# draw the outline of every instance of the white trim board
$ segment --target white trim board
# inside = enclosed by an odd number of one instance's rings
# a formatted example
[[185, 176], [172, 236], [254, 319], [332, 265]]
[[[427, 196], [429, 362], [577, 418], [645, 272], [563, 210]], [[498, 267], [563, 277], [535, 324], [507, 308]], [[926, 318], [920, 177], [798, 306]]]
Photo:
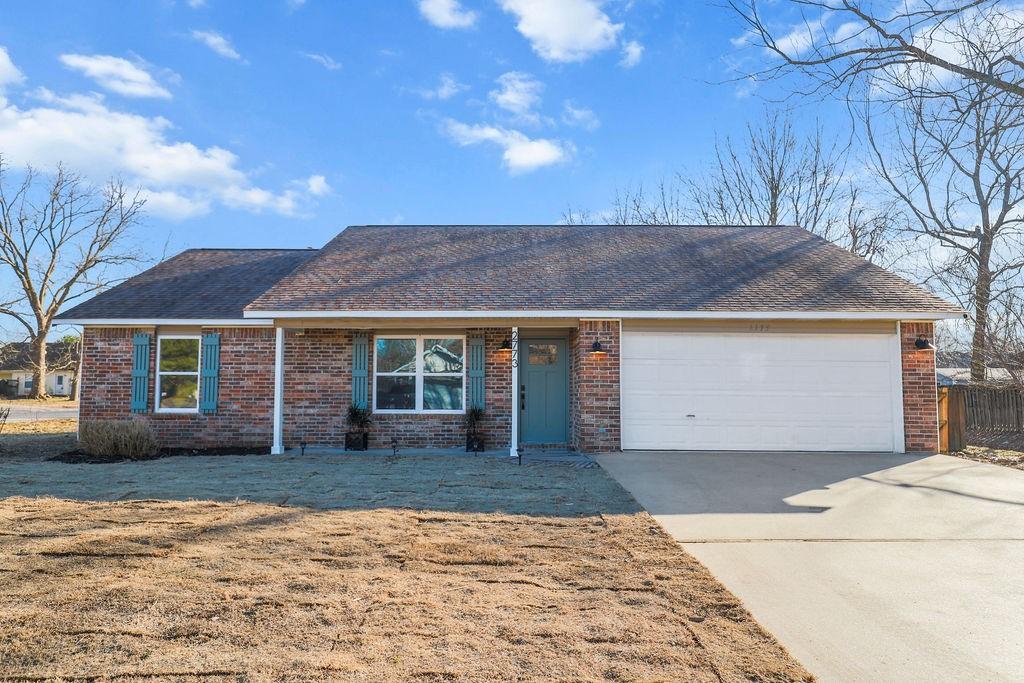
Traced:
[[726, 320], [730, 319], [751, 320], [881, 320], [928, 321], [960, 318], [964, 314], [914, 311], [610, 311], [588, 310], [534, 310], [456, 311], [433, 310], [413, 311], [390, 311], [386, 310], [364, 311], [339, 310], [335, 311], [247, 311], [243, 314], [247, 319], [328, 318], [411, 318], [418, 319], [441, 318], [521, 318], [647, 319], [689, 319]]

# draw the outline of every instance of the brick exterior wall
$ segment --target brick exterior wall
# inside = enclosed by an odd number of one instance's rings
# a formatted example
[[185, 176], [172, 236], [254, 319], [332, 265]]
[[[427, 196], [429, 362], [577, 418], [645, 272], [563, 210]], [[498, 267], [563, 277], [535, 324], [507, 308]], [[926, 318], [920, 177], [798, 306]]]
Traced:
[[343, 447], [347, 423], [347, 411], [351, 401], [352, 331], [338, 329], [308, 329], [302, 332], [286, 329], [284, 355], [284, 448], [296, 448], [304, 440], [309, 446]]
[[[220, 447], [269, 448], [272, 438], [273, 383], [275, 345], [273, 329], [234, 328], [201, 330], [221, 333], [221, 363], [217, 414], [154, 413], [155, 397], [156, 333], [150, 328], [85, 328], [83, 340], [81, 411], [82, 420], [136, 420], [149, 422], [162, 446], [176, 448], [209, 448]], [[313, 329], [285, 332], [284, 442], [289, 449], [304, 441], [311, 446], [342, 447], [347, 426], [346, 416], [351, 400], [352, 330]], [[506, 328], [467, 329], [466, 336], [483, 335], [485, 342], [485, 416], [481, 425], [488, 450], [509, 448], [512, 416], [511, 353], [499, 347], [510, 331]], [[370, 436], [370, 448], [389, 448], [394, 437], [400, 448], [465, 448], [465, 419], [463, 415], [377, 415]], [[136, 331], [153, 334], [150, 355], [149, 405], [146, 413], [134, 414], [130, 412], [132, 339]], [[370, 348], [370, 402], [373, 398], [373, 344]]]
[[83, 348], [80, 411], [80, 420], [140, 420], [150, 425], [162, 446], [174, 448], [208, 448], [230, 446], [249, 448], [269, 448], [272, 437], [274, 330], [254, 328], [204, 328], [203, 332], [219, 332], [221, 336], [221, 362], [218, 409], [213, 415], [154, 413], [156, 344], [155, 335], [150, 347], [151, 374], [148, 393], [148, 412], [134, 415], [130, 412], [132, 337], [137, 332], [153, 333], [153, 329], [105, 328], [86, 328], [83, 333]]
[[[581, 320], [578, 328], [570, 337], [571, 356], [570, 379], [570, 427], [573, 447], [579, 451], [592, 453], [620, 451], [621, 447], [620, 420], [620, 391], [619, 382], [620, 360], [620, 321], [595, 321]], [[606, 353], [602, 354], [591, 354], [592, 345], [598, 339]]]
[[[501, 343], [511, 333], [508, 328], [467, 329], [466, 336], [483, 336], [485, 351], [485, 415], [481, 426], [486, 448], [490, 450], [508, 449], [511, 437], [512, 402], [511, 385], [511, 352], [499, 350]], [[390, 448], [392, 439], [397, 439], [398, 448], [465, 448], [465, 417], [461, 415], [374, 414], [370, 438], [370, 448]], [[373, 379], [374, 349], [371, 342], [369, 359], [370, 377], [369, 403], [373, 405]]]
[[938, 450], [939, 445], [938, 432], [937, 393], [934, 349], [916, 349], [915, 342], [919, 335], [923, 335], [930, 341], [934, 341], [934, 325], [930, 322], [901, 323], [900, 329], [901, 345], [905, 447], [907, 452], [933, 452]]
[[[152, 328], [88, 328], [84, 329], [80, 411], [82, 420], [144, 420], [151, 425], [164, 447], [230, 447], [269, 448], [272, 437], [274, 330], [265, 328], [203, 329], [221, 333], [221, 366], [217, 414], [154, 414], [155, 373], [149, 385], [149, 413], [130, 413], [132, 338], [136, 331], [152, 332]], [[288, 332], [285, 337], [285, 446], [291, 449], [303, 441], [312, 446], [342, 447], [351, 395], [352, 330], [314, 329]], [[582, 321], [569, 338], [569, 430], [572, 447], [584, 452], [611, 452], [620, 450], [620, 356], [619, 321]], [[901, 329], [903, 397], [906, 451], [936, 451], [938, 446], [934, 351], [914, 348], [919, 333], [933, 339], [932, 323], [903, 323]], [[499, 349], [510, 330], [506, 328], [467, 329], [467, 335], [485, 336], [486, 411], [483, 428], [488, 450], [509, 448], [513, 403], [511, 388], [511, 353]], [[400, 448], [465, 448], [464, 415], [389, 415], [375, 414], [369, 446], [388, 449], [395, 437]], [[600, 340], [606, 354], [590, 354], [594, 340]], [[372, 406], [373, 347], [370, 351], [370, 398]], [[156, 342], [151, 345], [150, 368], [155, 368]]]

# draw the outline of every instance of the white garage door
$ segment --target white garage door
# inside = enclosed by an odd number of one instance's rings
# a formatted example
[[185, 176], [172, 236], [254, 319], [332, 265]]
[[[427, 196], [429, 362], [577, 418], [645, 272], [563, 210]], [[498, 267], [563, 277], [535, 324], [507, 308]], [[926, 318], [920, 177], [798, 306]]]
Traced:
[[804, 334], [684, 333], [668, 331], [624, 331], [622, 341], [622, 445], [624, 449], [716, 450], [892, 451], [902, 429], [896, 425], [899, 395], [896, 387], [895, 334]]

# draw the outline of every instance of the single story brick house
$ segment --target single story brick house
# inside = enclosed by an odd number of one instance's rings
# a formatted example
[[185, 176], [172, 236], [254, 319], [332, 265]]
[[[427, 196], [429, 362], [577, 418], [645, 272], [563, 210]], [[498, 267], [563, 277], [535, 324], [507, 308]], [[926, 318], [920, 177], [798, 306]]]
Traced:
[[933, 451], [937, 448], [936, 375], [931, 341], [935, 321], [963, 315], [956, 306], [799, 228], [712, 226], [352, 226], [318, 250], [190, 249], [61, 314], [60, 321], [84, 326], [80, 418], [145, 420], [167, 446], [244, 446], [282, 450], [300, 445], [342, 446], [349, 404], [364, 405], [374, 413], [370, 447], [464, 447], [466, 406], [482, 406], [487, 446], [511, 450], [533, 444], [566, 446], [593, 453], [631, 449], [688, 450]]

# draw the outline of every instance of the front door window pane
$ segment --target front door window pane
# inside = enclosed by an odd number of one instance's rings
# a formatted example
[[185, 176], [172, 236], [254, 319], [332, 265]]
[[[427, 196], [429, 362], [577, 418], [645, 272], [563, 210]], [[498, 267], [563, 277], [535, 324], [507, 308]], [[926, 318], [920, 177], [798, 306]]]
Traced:
[[528, 345], [528, 363], [531, 365], [553, 365], [558, 363], [558, 346], [554, 344], [531, 344]]

